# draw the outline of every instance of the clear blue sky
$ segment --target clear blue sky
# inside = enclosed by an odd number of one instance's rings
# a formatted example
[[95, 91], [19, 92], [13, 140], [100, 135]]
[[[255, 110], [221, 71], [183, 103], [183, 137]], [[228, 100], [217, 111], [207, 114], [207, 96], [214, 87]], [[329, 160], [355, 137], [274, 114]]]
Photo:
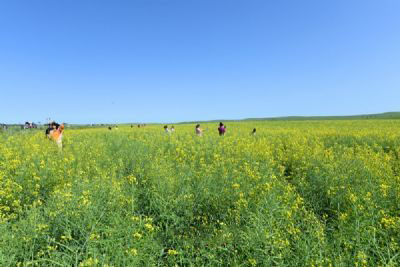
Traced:
[[98, 1], [10, 0], [0, 2], [0, 122], [17, 123], [28, 121], [43, 121], [46, 117], [72, 123], [129, 122], [175, 122], [179, 121], [296, 115], [337, 115], [400, 111], [400, 0], [275, 1], [237, 0], [162, 0]]

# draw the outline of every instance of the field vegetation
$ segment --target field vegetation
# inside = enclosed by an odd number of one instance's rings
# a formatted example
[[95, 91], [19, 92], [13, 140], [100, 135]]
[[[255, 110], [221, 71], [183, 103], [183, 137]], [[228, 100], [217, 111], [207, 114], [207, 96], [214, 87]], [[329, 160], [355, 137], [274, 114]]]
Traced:
[[[193, 124], [175, 125], [176, 131], [170, 135], [163, 132], [162, 125], [153, 125], [140, 128], [120, 127], [111, 131], [105, 128], [87, 129], [65, 129], [62, 152], [38, 130], [9, 133], [0, 133], [0, 266], [272, 266], [398, 266], [400, 262], [400, 120], [379, 120], [301, 121], [252, 121], [228, 123], [226, 136], [219, 137], [216, 123], [202, 124], [204, 136], [195, 136]], [[257, 136], [250, 135], [252, 128], [257, 128]]]

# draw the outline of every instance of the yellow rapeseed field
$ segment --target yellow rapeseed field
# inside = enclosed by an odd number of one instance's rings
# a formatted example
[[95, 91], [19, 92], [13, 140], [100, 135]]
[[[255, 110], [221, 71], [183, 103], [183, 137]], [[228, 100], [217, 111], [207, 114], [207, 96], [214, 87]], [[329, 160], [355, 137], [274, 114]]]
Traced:
[[[105, 128], [65, 129], [62, 151], [40, 131], [24, 131], [13, 133], [0, 133], [0, 266], [256, 266], [398, 266], [400, 261], [400, 120], [335, 120], [329, 121], [280, 121], [238, 122], [227, 123], [227, 134], [219, 137], [216, 123], [202, 123], [203, 136], [196, 136], [193, 124], [175, 125], [176, 132], [168, 134], [163, 131], [163, 125], [151, 125], [144, 127], [121, 126], [111, 131]], [[251, 135], [252, 128], [257, 128], [257, 135]]]

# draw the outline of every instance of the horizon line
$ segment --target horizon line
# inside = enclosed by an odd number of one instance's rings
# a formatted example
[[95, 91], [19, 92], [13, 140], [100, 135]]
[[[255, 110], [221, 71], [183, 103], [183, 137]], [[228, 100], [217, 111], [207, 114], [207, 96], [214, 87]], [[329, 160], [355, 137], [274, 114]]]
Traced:
[[[70, 125], [113, 125], [111, 124], [118, 125], [126, 125], [130, 124], [134, 125], [143, 124], [179, 124], [202, 123], [224, 121], [240, 121], [263, 120], [298, 119], [303, 119], [307, 120], [308, 118], [312, 119], [321, 118], [321, 119], [328, 118], [347, 118], [360, 117], [375, 116], [379, 117], [379, 116], [392, 114], [397, 115], [400, 119], [400, 111], [389, 111], [387, 112], [374, 113], [364, 114], [340, 115], [290, 115], [286, 116], [266, 117], [251, 117], [236, 119], [221, 119], [199, 120], [192, 120], [172, 122], [171, 121], [167, 122], [113, 122], [83, 123], [75, 123], [61, 122]], [[26, 123], [4, 123], [0, 122], [1, 125], [22, 125]], [[45, 125], [49, 123], [37, 123], [37, 125]], [[31, 121], [25, 121], [28, 122], [35, 122]]]

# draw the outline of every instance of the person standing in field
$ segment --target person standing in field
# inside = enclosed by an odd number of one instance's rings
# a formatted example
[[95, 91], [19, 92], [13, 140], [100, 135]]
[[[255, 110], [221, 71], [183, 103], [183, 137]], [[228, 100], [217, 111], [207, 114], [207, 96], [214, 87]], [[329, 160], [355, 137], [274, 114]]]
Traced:
[[53, 129], [52, 123], [51, 125], [49, 122], [48, 127], [45, 132], [46, 137], [50, 139], [50, 133]]
[[252, 132], [252, 135], [255, 136], [256, 134], [256, 128], [254, 128]]
[[202, 136], [203, 132], [204, 131], [200, 128], [200, 124], [197, 124], [195, 128], [195, 132], [197, 136]]
[[170, 131], [167, 125], [165, 125], [164, 128], [165, 133], [170, 134]]
[[171, 133], [175, 132], [175, 129], [173, 125], [171, 128]]
[[60, 148], [58, 149], [62, 149], [63, 145], [62, 144], [63, 134], [64, 128], [64, 124], [61, 124], [58, 129], [55, 130], [52, 136], [53, 140], [55, 140], [57, 145]]
[[64, 128], [64, 124], [60, 124], [53, 122], [49, 125], [51, 126], [47, 129], [46, 130], [46, 134], [48, 138], [54, 140], [59, 148], [62, 149], [62, 141]]
[[218, 130], [220, 136], [224, 136], [226, 131], [226, 129], [225, 125], [221, 122], [220, 122]]

